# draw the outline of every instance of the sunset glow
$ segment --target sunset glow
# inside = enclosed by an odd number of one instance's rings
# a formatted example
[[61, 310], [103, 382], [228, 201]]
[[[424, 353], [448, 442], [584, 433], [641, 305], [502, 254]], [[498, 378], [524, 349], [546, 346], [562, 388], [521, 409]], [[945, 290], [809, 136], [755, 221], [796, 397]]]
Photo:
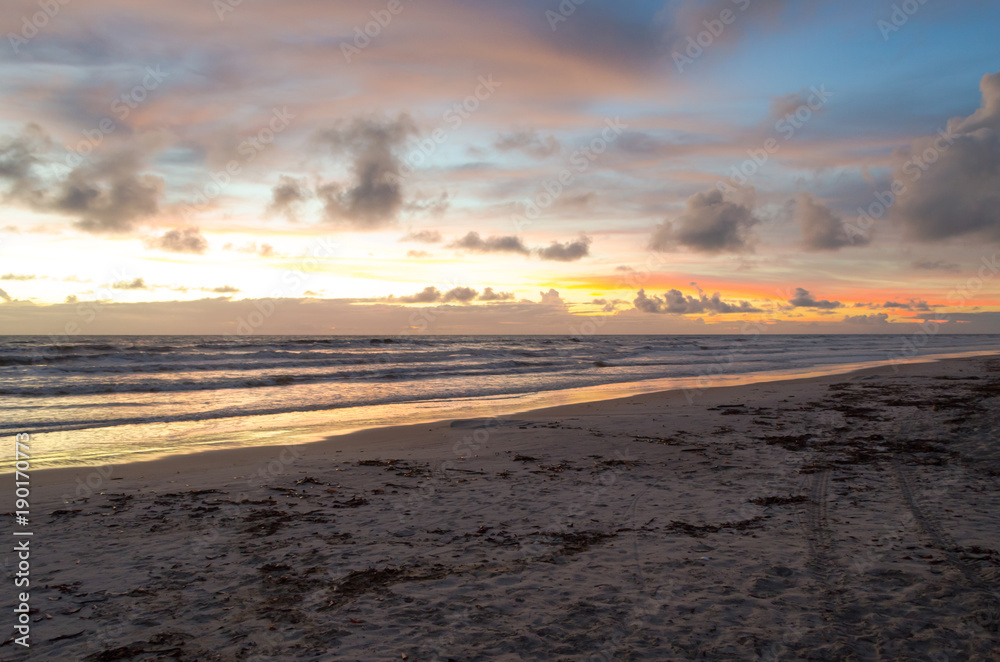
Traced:
[[[0, 18], [7, 41], [0, 64], [5, 103], [0, 118], [2, 321], [5, 333], [158, 333], [180, 315], [187, 333], [411, 333], [413, 310], [431, 310], [422, 333], [571, 333], [581, 317], [600, 317], [602, 333], [727, 333], [748, 320], [766, 320], [785, 333], [909, 333], [929, 319], [953, 331], [1000, 332], [997, 243], [1000, 236], [1000, 61], [995, 32], [1000, 8], [976, 3], [927, 3], [901, 18], [883, 3], [702, 2], [562, 3], [408, 2], [122, 2], [58, 3], [42, 20], [38, 3], [18, 0]], [[241, 330], [239, 321], [261, 307], [283, 311]], [[976, 5], [975, 21], [960, 9]]]

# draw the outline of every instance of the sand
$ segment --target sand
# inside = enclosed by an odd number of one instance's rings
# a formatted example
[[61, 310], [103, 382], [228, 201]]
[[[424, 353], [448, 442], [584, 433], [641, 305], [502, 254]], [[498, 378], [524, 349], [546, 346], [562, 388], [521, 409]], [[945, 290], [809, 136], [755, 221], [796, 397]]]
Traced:
[[[697, 393], [670, 392], [534, 411], [509, 417], [373, 430], [307, 445], [222, 451], [112, 467], [44, 471], [33, 474], [32, 659], [114, 660], [996, 660], [1000, 652], [1000, 359], [977, 358], [865, 370], [845, 375], [705, 390]], [[8, 640], [0, 649], [2, 659], [22, 658], [25, 652]]]

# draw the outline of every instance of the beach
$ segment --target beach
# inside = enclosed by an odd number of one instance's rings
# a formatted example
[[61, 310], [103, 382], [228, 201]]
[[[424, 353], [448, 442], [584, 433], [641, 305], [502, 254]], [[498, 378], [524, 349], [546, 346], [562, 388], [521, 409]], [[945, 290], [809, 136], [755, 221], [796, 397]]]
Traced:
[[[32, 659], [321, 660], [990, 660], [1000, 655], [1000, 357], [980, 357], [874, 368], [838, 375], [718, 388], [679, 390], [488, 417], [367, 430], [311, 443], [210, 451], [144, 462], [44, 470], [32, 473]], [[18, 654], [11, 638], [0, 647], [3, 660]], [[17, 556], [8, 550], [3, 560], [9, 572]]]

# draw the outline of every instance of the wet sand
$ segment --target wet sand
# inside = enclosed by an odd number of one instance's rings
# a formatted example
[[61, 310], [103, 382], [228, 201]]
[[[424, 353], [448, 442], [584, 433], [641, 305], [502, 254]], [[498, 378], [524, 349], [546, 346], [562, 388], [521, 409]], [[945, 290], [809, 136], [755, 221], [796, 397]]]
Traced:
[[[514, 416], [372, 430], [301, 446], [229, 450], [109, 467], [52, 470], [33, 473], [32, 659], [134, 660], [684, 660], [986, 660], [1000, 657], [1000, 360], [988, 357], [879, 368], [820, 378], [641, 396], [533, 411]], [[0, 649], [3, 660], [22, 653], [9, 640]], [[10, 615], [12, 587], [3, 604]]]

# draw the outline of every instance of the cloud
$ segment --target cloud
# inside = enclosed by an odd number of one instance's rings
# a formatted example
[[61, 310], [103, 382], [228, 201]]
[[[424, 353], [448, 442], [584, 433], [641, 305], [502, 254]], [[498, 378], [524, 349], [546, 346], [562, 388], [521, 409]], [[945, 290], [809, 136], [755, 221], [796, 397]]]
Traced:
[[510, 292], [495, 292], [492, 287], [485, 287], [483, 291], [478, 298], [479, 301], [485, 301], [489, 302], [494, 301], [504, 301], [513, 300], [515, 297], [514, 293]]
[[480, 253], [514, 253], [526, 255], [533, 253], [537, 254], [539, 258], [544, 260], [570, 262], [578, 260], [589, 255], [590, 238], [582, 235], [580, 239], [570, 242], [560, 243], [554, 241], [549, 247], [529, 249], [518, 236], [493, 236], [483, 239], [478, 232], [471, 231], [463, 237], [450, 243], [447, 247], [457, 249]]
[[65, 303], [69, 304], [73, 304], [78, 302], [78, 297], [75, 295], [68, 295], [65, 299]]
[[565, 307], [565, 303], [555, 288], [551, 288], [546, 292], [540, 292], [540, 304], [546, 306], [558, 306]]
[[820, 309], [835, 309], [843, 306], [839, 301], [817, 300], [806, 290], [802, 288], [796, 288], [795, 295], [789, 302], [793, 307], [802, 307]]
[[446, 213], [450, 206], [449, 194], [444, 192], [435, 197], [424, 197], [420, 199], [411, 200], [403, 205], [403, 209], [407, 212], [414, 213], [421, 213], [426, 214], [432, 217], [441, 217]]
[[0, 280], [13, 281], [27, 281], [34, 280], [38, 278], [38, 276], [34, 275], [8, 273], [4, 275], [0, 276]]
[[274, 214], [281, 214], [294, 219], [296, 208], [299, 204], [308, 200], [311, 195], [304, 180], [282, 175], [277, 185], [272, 188], [272, 197], [268, 207], [268, 212]]
[[586, 192], [565, 194], [559, 197], [554, 204], [554, 208], [575, 211], [586, 209], [598, 198], [598, 194], [592, 191]]
[[412, 231], [412, 230], [398, 240], [401, 242], [438, 243], [442, 241], [442, 236], [439, 231], [432, 230]]
[[444, 294], [441, 299], [442, 302], [447, 303], [453, 301], [457, 301], [461, 303], [467, 303], [475, 299], [478, 293], [476, 290], [468, 287], [455, 287]]
[[916, 260], [912, 263], [912, 267], [920, 270], [937, 271], [950, 272], [952, 273], [960, 271], [960, 264], [938, 260], [936, 261], [924, 258]]
[[1000, 157], [1000, 72], [983, 76], [980, 86], [982, 101], [980, 108], [967, 118], [954, 118], [948, 122], [946, 135], [931, 136], [916, 140], [896, 154], [895, 187], [905, 186], [890, 209], [892, 217], [903, 224], [909, 235], [917, 240], [929, 242], [963, 236], [977, 237], [992, 242], [1000, 241]]
[[467, 235], [449, 244], [448, 248], [455, 248], [480, 253], [510, 253], [529, 254], [530, 252], [519, 237], [513, 236], [493, 236], [483, 240], [478, 232], [470, 231]]
[[874, 314], [853, 316], [845, 316], [843, 320], [845, 323], [852, 324], [879, 325], [888, 323], [889, 315], [885, 313]]
[[679, 245], [703, 253], [744, 252], [752, 249], [751, 229], [760, 222], [750, 207], [725, 200], [720, 190], [712, 190], [692, 195], [687, 202], [687, 209], [675, 222], [665, 221], [655, 229], [649, 244], [650, 249], [656, 251], [670, 251]]
[[842, 217], [836, 215], [823, 203], [818, 201], [807, 193], [802, 193], [795, 202], [795, 218], [801, 229], [803, 245], [808, 251], [834, 251], [845, 247], [869, 245], [870, 237], [857, 231], [848, 231]]
[[241, 291], [237, 288], [229, 285], [214, 288], [210, 291], [217, 293], [237, 293]]
[[617, 305], [628, 302], [623, 302], [619, 300], [614, 300], [610, 301], [604, 298], [594, 298], [591, 303], [593, 305], [602, 306], [602, 312], [610, 313], [615, 311]]
[[139, 165], [135, 159], [127, 155], [115, 161], [108, 160], [93, 166], [84, 166], [74, 171], [63, 184], [61, 192], [52, 209], [79, 216], [76, 227], [92, 233], [119, 233], [131, 231], [136, 220], [154, 216], [159, 213], [159, 201], [164, 191], [164, 180], [158, 176], [137, 174]]
[[132, 149], [104, 153], [76, 166], [63, 176], [52, 174], [52, 169], [43, 167], [53, 161], [50, 152], [54, 143], [37, 124], [30, 124], [17, 136], [4, 138], [0, 143], [0, 179], [8, 183], [7, 198], [41, 212], [73, 216], [77, 227], [90, 233], [124, 233], [132, 230], [137, 220], [158, 214], [165, 184], [163, 178], [150, 174], [143, 174], [147, 153], [159, 142], [157, 138], [142, 137], [132, 141]]
[[208, 249], [208, 242], [201, 234], [199, 228], [190, 227], [182, 229], [172, 229], [160, 237], [150, 240], [146, 242], [148, 247], [170, 252], [183, 253], [203, 254]]
[[475, 289], [463, 286], [457, 286], [443, 293], [434, 286], [427, 286], [422, 291], [413, 295], [398, 297], [389, 297], [390, 300], [394, 300], [404, 303], [446, 303], [457, 302], [465, 304], [476, 300], [490, 302], [509, 301], [514, 299], [514, 294], [509, 292], [497, 292], [491, 287], [486, 287], [481, 294]]
[[879, 307], [885, 309], [898, 309], [912, 311], [930, 311], [931, 308], [926, 301], [910, 299], [910, 301], [905, 303], [892, 301], [887, 301]]
[[406, 303], [431, 303], [439, 301], [442, 295], [440, 291], [435, 286], [428, 286], [418, 293], [413, 295], [398, 297], [399, 301]]
[[589, 237], [581, 236], [580, 240], [564, 243], [553, 242], [550, 246], [536, 250], [541, 259], [546, 260], [569, 262], [578, 260], [589, 255], [589, 247], [592, 241]]
[[148, 289], [143, 278], [136, 278], [131, 281], [120, 281], [113, 284], [111, 288], [122, 290], [141, 290]]
[[456, 302], [466, 304], [474, 301], [493, 302], [512, 301], [516, 296], [510, 292], [497, 292], [491, 287], [485, 287], [482, 293], [470, 287], [458, 286], [444, 292], [433, 286], [428, 286], [421, 291], [413, 295], [397, 297], [391, 296], [387, 299], [398, 301], [402, 303], [449, 303]]
[[44, 130], [38, 124], [28, 123], [17, 136], [4, 136], [0, 141], [0, 178], [13, 183], [9, 195], [14, 198], [30, 199], [35, 193], [29, 189], [40, 183], [35, 172], [35, 167], [44, 163], [42, 156], [52, 148], [52, 141]]
[[560, 150], [560, 143], [551, 135], [543, 138], [534, 130], [521, 129], [513, 132], [500, 134], [494, 144], [494, 148], [502, 152], [517, 150], [539, 159], [547, 158]]
[[345, 127], [322, 132], [318, 138], [330, 147], [335, 155], [345, 155], [352, 161], [353, 183], [345, 187], [335, 183], [322, 184], [317, 190], [317, 196], [324, 202], [327, 219], [333, 222], [345, 222], [356, 230], [371, 230], [385, 227], [394, 223], [403, 204], [403, 195], [399, 173], [399, 161], [396, 151], [411, 136], [418, 134], [417, 127], [410, 116], [404, 113], [393, 120], [382, 118], [357, 118]]
[[420, 250], [411, 250], [406, 253], [407, 257], [418, 259], [429, 257], [432, 255], [429, 252]]
[[13, 300], [4, 289], [0, 289], [0, 299], [4, 299], [2, 300], [7, 303], [11, 303], [14, 301]]
[[639, 290], [633, 304], [636, 310], [647, 313], [660, 314], [686, 314], [715, 313], [723, 314], [760, 312], [760, 309], [745, 301], [734, 304], [723, 301], [719, 293], [714, 293], [711, 298], [700, 292], [698, 297], [686, 296], [679, 290], [671, 289], [662, 298], [655, 295], [651, 297], [647, 296], [644, 290]]

